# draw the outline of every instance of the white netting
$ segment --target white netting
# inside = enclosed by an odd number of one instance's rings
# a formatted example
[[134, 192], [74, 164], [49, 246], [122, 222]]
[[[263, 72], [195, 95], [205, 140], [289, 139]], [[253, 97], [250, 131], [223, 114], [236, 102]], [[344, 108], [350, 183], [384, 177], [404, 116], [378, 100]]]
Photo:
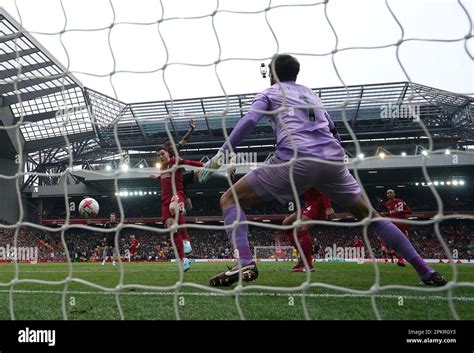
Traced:
[[[399, 27], [400, 34], [389, 43], [359, 46], [341, 45], [334, 22], [338, 22], [337, 16], [331, 13], [331, 2], [280, 3], [270, 1], [256, 10], [243, 10], [221, 9], [222, 3], [216, 0], [213, 11], [188, 15], [183, 5], [183, 14], [167, 15], [165, 2], [158, 3], [159, 15], [146, 14], [147, 22], [116, 22], [116, 2], [100, 2], [111, 14], [110, 25], [97, 28], [80, 28], [80, 23], [73, 28], [68, 25], [68, 16], [62, 0], [56, 4], [62, 17], [55, 20], [64, 23], [63, 30], [45, 33], [33, 31], [29, 33], [58, 38], [62, 45], [67, 59], [64, 71], [35, 71], [32, 67], [28, 73], [21, 73], [21, 67], [31, 65], [20, 58], [20, 51], [31, 50], [20, 41], [27, 31], [20, 27], [19, 32], [11, 28], [3, 28], [1, 42], [14, 38], [12, 50], [17, 53], [18, 74], [10, 78], [1, 78], [1, 84], [12, 85], [12, 93], [8, 97], [19, 117], [11, 126], [0, 126], [1, 130], [15, 135], [18, 151], [18, 172], [12, 175], [0, 174], [1, 182], [12, 180], [16, 182], [16, 191], [20, 207], [18, 223], [10, 225], [0, 224], [0, 228], [15, 230], [13, 246], [17, 246], [20, 228], [25, 226], [44, 231], [51, 231], [48, 227], [25, 221], [25, 212], [21, 199], [21, 185], [25, 177], [36, 176], [59, 177], [58, 182], [62, 182], [66, 213], [64, 224], [59, 228], [63, 247], [67, 248], [65, 232], [72, 228], [105, 233], [115, 232], [115, 244], [119, 247], [118, 238], [121, 231], [127, 228], [162, 233], [169, 231], [141, 225], [130, 225], [123, 222], [126, 217], [120, 195], [117, 199], [120, 211], [118, 217], [120, 221], [116, 229], [104, 229], [83, 225], [71, 225], [68, 203], [68, 189], [65, 180], [73, 169], [73, 157], [72, 149], [65, 150], [69, 159], [69, 168], [55, 173], [44, 173], [40, 170], [24, 172], [24, 165], [28, 162], [21, 140], [62, 136], [66, 146], [72, 143], [67, 134], [75, 127], [77, 132], [86, 132], [107, 125], [117, 146], [117, 154], [120, 158], [120, 164], [124, 163], [124, 155], [119, 136], [121, 123], [133, 113], [124, 111], [116, 89], [117, 74], [138, 73], [153, 75], [162, 79], [162, 90], [167, 93], [171, 104], [165, 126], [169, 139], [176, 143], [172, 122], [173, 118], [180, 115], [173, 107], [174, 92], [187, 83], [174, 82], [167, 77], [168, 71], [178, 68], [208, 67], [213, 75], [212, 79], [226, 97], [229, 84], [221, 78], [220, 67], [240, 62], [268, 62], [274, 53], [280, 52], [280, 40], [268, 15], [278, 11], [280, 16], [287, 14], [286, 24], [290, 27], [298, 24], [298, 15], [292, 12], [298, 10], [321, 9], [322, 16], [314, 20], [314, 25], [327, 25], [333, 37], [327, 51], [315, 53], [309, 42], [318, 40], [318, 32], [303, 32], [310, 48], [285, 52], [302, 57], [329, 57], [338, 80], [347, 90], [347, 99], [337, 105], [342, 114], [342, 120], [352, 139], [358, 156], [362, 151], [345, 110], [359, 103], [361, 98], [352, 96], [336, 59], [336, 54], [361, 50], [374, 52], [388, 48], [395, 48], [394, 56], [406, 79], [410, 83], [406, 98], [410, 102], [415, 96], [416, 89], [412, 84], [411, 76], [400, 55], [401, 48], [410, 43], [426, 42], [440, 44], [464, 42], [465, 53], [470, 59], [474, 58], [468, 48], [472, 37], [472, 21], [468, 8], [468, 2], [457, 1], [457, 20], [466, 24], [465, 34], [456, 38], [447, 39], [425, 38], [406, 38], [403, 23], [392, 9], [392, 3], [386, 0], [384, 11], [388, 12]], [[304, 294], [311, 288], [324, 288], [351, 295], [371, 296], [373, 310], [377, 319], [382, 319], [375, 299], [385, 291], [397, 289], [410, 291], [433, 292], [447, 292], [450, 311], [453, 318], [459, 318], [452, 299], [453, 291], [459, 287], [474, 287], [473, 282], [459, 282], [456, 265], [452, 266], [452, 279], [447, 286], [440, 288], [421, 288], [417, 286], [381, 285], [379, 266], [374, 260], [375, 280], [369, 290], [358, 290], [311, 281], [311, 273], [307, 273], [305, 280], [296, 288], [256, 285], [242, 285], [242, 278], [232, 290], [222, 290], [186, 281], [182, 267], [178, 261], [179, 278], [176, 284], [168, 286], [152, 286], [125, 284], [123, 263], [119, 261], [120, 277], [116, 287], [110, 288], [76, 277], [67, 250], [65, 254], [68, 264], [68, 274], [62, 281], [55, 281], [21, 278], [19, 266], [16, 261], [14, 278], [0, 286], [9, 290], [9, 309], [11, 318], [15, 319], [14, 287], [23, 283], [62, 286], [62, 317], [68, 319], [67, 301], [68, 287], [74, 282], [115, 295], [120, 318], [124, 319], [120, 296], [125, 290], [138, 289], [174, 293], [174, 310], [176, 319], [180, 318], [178, 296], [182, 288], [189, 287], [216, 294], [234, 297], [239, 318], [246, 319], [238, 299], [252, 290], [281, 293], [301, 292], [304, 318], [311, 319]], [[160, 48], [166, 53], [164, 63], [141, 70], [117, 69], [117, 56], [112, 43], [113, 34], [119, 27], [136, 28], [142, 26], [156, 26], [156, 40], [162, 44]], [[177, 45], [173, 40], [163, 34], [162, 27], [166, 23], [178, 24], [187, 21], [210, 21], [218, 54], [205, 62], [194, 62], [191, 50], [186, 58], [173, 56], [168, 47]], [[62, 42], [67, 33], [82, 33], [106, 34], [108, 45], [107, 59], [96, 65], [107, 66], [107, 74], [86, 72], [70, 72], [68, 49]], [[74, 98], [74, 82], [68, 74], [80, 74], [98, 78], [108, 78], [116, 101], [103, 100], [101, 104], [108, 105], [114, 114], [91, 117], [90, 112], [84, 109], [84, 102]], [[460, 214], [444, 215], [443, 202], [431, 181], [427, 168], [427, 162], [433, 155], [444, 154], [445, 150], [433, 150], [433, 141], [430, 132], [421, 119], [416, 119], [429, 141], [429, 146], [425, 154], [409, 157], [419, 163], [427, 183], [437, 202], [437, 213], [432, 219], [425, 221], [406, 220], [400, 222], [415, 225], [434, 224], [436, 235], [444, 250], [447, 258], [453, 260], [449, 249], [439, 230], [440, 221], [458, 218]], [[47, 103], [23, 99], [31, 92], [22, 88], [22, 81], [49, 78], [57, 79], [52, 87], [38, 80], [36, 89], [60, 88], [55, 91], [58, 104], [50, 108], [55, 110], [75, 108], [70, 113], [61, 115], [63, 119], [40, 121], [25, 121], [24, 117], [33, 112], [41, 113]], [[253, 15], [261, 24], [262, 33], [245, 33], [245, 22], [234, 31], [244, 31], [237, 39], [228, 32], [220, 33], [215, 23], [219, 17], [227, 15]], [[235, 40], [246, 41], [245, 35], [262, 36], [262, 41], [270, 41], [274, 44], [270, 53], [232, 52], [229, 48]], [[357, 222], [337, 224], [343, 227], [363, 227], [363, 237], [371, 258], [376, 259], [368, 237], [368, 227], [373, 220], [369, 218]], [[281, 231], [295, 228], [303, 224], [300, 218], [291, 226], [285, 227], [266, 223], [248, 221], [248, 225]], [[88, 171], [92, 176], [114, 176], [115, 190], [119, 191], [118, 177], [124, 172], [118, 168], [114, 174], [96, 171]], [[223, 230], [224, 226], [213, 226], [198, 224], [186, 224], [189, 229]], [[355, 169], [355, 176], [362, 186], [356, 167], [362, 162], [362, 158], [352, 158], [347, 164]], [[49, 131], [42, 136], [35, 136], [35, 131], [29, 128], [43, 124]], [[219, 113], [222, 117], [222, 126], [225, 137], [228, 107]], [[28, 28], [28, 23], [23, 23], [21, 5], [14, 14], [20, 24]], [[327, 221], [316, 221], [310, 223], [329, 226], [335, 224]], [[295, 197], [297, 215], [301, 209], [299, 198]], [[137, 117], [139, 121], [147, 122], [148, 117]], [[460, 156], [471, 152], [453, 151]], [[379, 97], [373, 97], [373, 103], [381, 102]], [[466, 219], [474, 219], [471, 215], [462, 215]], [[292, 159], [288, 163], [292, 166], [296, 160]], [[137, 169], [134, 173], [148, 173]], [[357, 69], [356, 62], [350, 69]], [[293, 191], [296, 195], [296, 190], [292, 181]], [[390, 156], [394, 159], [403, 157]]]

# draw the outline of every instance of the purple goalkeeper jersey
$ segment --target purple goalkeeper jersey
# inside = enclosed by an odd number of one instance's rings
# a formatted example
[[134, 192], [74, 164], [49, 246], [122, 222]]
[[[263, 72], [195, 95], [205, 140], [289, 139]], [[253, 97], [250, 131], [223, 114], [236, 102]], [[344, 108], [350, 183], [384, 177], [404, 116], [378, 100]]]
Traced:
[[252, 131], [262, 117], [266, 116], [270, 123], [276, 135], [276, 154], [280, 159], [288, 160], [292, 158], [296, 149], [298, 157], [314, 157], [326, 160], [342, 161], [345, 154], [340, 142], [333, 135], [334, 124], [329, 115], [324, 109], [320, 99], [311, 89], [290, 81], [275, 84], [257, 95], [252, 104], [251, 110], [274, 111], [283, 107], [283, 110], [275, 114], [264, 114], [259, 112], [251, 111], [242, 118], [233, 130], [228, 140], [222, 148], [227, 149], [230, 143], [234, 148], [244, 140]]

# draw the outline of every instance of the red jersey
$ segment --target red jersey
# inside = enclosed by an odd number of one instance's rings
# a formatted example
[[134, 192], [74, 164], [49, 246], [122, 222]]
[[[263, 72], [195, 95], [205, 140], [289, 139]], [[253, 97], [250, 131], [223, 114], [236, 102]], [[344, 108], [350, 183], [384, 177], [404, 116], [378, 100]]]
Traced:
[[321, 192], [314, 188], [309, 188], [303, 195], [305, 206], [305, 208], [318, 204], [322, 203], [326, 209], [332, 207], [330, 198], [323, 194]]
[[362, 240], [360, 239], [354, 239], [353, 244], [353, 246], [357, 248], [358, 247], [363, 247], [364, 245]]
[[385, 206], [389, 213], [388, 217], [392, 218], [405, 219], [406, 215], [406, 214], [410, 214], [412, 211], [402, 199], [395, 198], [394, 200], [390, 200], [385, 202]]
[[137, 246], [138, 248], [139, 243], [137, 239], [132, 239], [130, 242], [130, 247], [136, 248]]
[[[176, 162], [176, 157], [171, 157], [168, 164], [165, 169], [168, 171], [160, 173], [162, 200], [164, 203], [172, 199], [173, 193], [172, 185], [173, 177], [171, 170], [169, 170]], [[183, 175], [183, 168], [178, 168], [175, 173], [174, 180], [176, 187], [176, 192], [179, 193], [185, 194], [184, 190]], [[179, 159], [178, 162], [179, 165], [188, 165], [195, 166], [199, 167], [204, 165], [203, 162], [187, 160]]]

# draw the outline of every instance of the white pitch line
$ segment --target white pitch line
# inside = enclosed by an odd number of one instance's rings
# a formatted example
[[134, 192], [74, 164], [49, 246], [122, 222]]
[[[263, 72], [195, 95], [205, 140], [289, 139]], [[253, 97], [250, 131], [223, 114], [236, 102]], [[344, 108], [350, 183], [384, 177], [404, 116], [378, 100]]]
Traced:
[[[423, 300], [438, 301], [448, 301], [447, 297], [439, 296], [424, 296], [402, 295], [396, 295], [382, 294], [380, 295], [375, 295], [376, 298], [381, 299], [399, 299], [401, 296], [404, 300], [408, 299], [425, 301]], [[324, 293], [320, 294], [310, 293], [308, 294], [304, 294], [305, 297], [316, 298], [371, 298], [371, 295], [357, 294], [352, 294], [348, 293], [344, 294], [338, 294]], [[297, 296], [299, 297], [304, 295], [300, 293], [294, 293], [250, 292], [246, 293], [244, 292], [238, 296], [261, 297], [266, 296], [289, 297]], [[134, 292], [122, 291], [119, 295], [144, 296], [164, 296], [175, 295], [176, 292], [168, 291], [144, 292]], [[206, 292], [178, 292], [180, 296], [225, 297], [234, 296], [234, 294], [229, 294]], [[20, 294], [63, 294], [63, 291], [41, 290], [13, 290], [13, 293]], [[83, 291], [66, 291], [70, 295], [115, 295], [115, 292]], [[474, 297], [457, 296], [451, 298], [455, 301], [474, 301]], [[9, 290], [0, 290], [0, 293], [9, 293]]]
[[[156, 269], [125, 269], [123, 273], [142, 273], [147, 272], [151, 273], [172, 272], [179, 274], [177, 265], [176, 268]], [[120, 270], [118, 267], [115, 269], [100, 269], [102, 268], [87, 270], [75, 270], [73, 269], [72, 273], [115, 273], [120, 274]], [[39, 273], [37, 274], [44, 273], [67, 273], [69, 269], [65, 268], [61, 270], [19, 270], [19, 273]], [[209, 270], [192, 268], [193, 273], [196, 272], [210, 272]], [[0, 273], [8, 273], [13, 274], [16, 272], [12, 269], [7, 271], [0, 271]]]

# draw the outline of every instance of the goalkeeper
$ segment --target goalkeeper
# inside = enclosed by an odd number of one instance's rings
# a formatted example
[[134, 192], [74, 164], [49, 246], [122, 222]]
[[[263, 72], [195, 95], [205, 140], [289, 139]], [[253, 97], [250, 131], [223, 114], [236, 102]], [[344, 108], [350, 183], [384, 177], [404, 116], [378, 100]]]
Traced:
[[[219, 151], [204, 167], [199, 176], [200, 183], [206, 181], [222, 164], [224, 152], [231, 147], [236, 148], [253, 130], [263, 117], [267, 117], [276, 135], [276, 150], [274, 156], [268, 160], [265, 166], [252, 171], [242, 178], [234, 185], [235, 199], [232, 190], [228, 189], [221, 197], [220, 202], [229, 239], [234, 241], [240, 257], [236, 266], [211, 278], [210, 286], [228, 286], [238, 281], [241, 273], [243, 281], [254, 281], [258, 276], [258, 270], [251, 254], [248, 239], [248, 227], [244, 210], [260, 203], [275, 200], [284, 203], [296, 198], [310, 188], [314, 187], [326, 195], [336, 203], [345, 208], [358, 220], [369, 216], [370, 203], [362, 196], [360, 187], [343, 162], [345, 153], [335, 134], [334, 124], [322, 105], [320, 98], [309, 88], [295, 83], [300, 68], [299, 63], [293, 56], [283, 54], [274, 56], [270, 65], [270, 79], [271, 87], [256, 95], [249, 112], [237, 124], [226, 142]], [[388, 219], [377, 219], [372, 221], [370, 227], [389, 247], [393, 248], [411, 264], [425, 284], [441, 286], [447, 283], [443, 276], [431, 268], [419, 255], [405, 235]], [[379, 217], [377, 211], [371, 210], [374, 216]], [[332, 165], [320, 161], [333, 161]], [[237, 221], [236, 227], [230, 227]], [[295, 186], [296, 194], [292, 191]]]

